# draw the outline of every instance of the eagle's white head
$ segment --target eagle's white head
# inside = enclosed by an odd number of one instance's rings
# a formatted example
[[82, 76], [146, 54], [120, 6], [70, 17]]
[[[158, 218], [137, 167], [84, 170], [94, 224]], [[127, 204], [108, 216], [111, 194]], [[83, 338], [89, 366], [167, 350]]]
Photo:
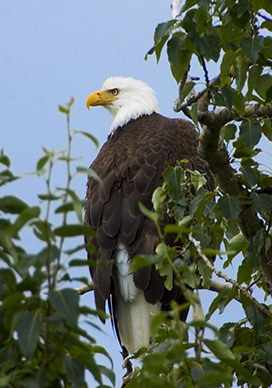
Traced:
[[114, 131], [117, 127], [122, 126], [129, 122], [130, 120], [135, 119], [143, 115], [148, 115], [159, 111], [157, 100], [154, 92], [148, 85], [141, 81], [132, 78], [116, 77], [110, 77], [105, 82], [101, 90], [95, 92], [89, 95], [86, 102], [87, 108], [100, 105], [106, 108], [115, 117], [111, 126], [110, 131]]

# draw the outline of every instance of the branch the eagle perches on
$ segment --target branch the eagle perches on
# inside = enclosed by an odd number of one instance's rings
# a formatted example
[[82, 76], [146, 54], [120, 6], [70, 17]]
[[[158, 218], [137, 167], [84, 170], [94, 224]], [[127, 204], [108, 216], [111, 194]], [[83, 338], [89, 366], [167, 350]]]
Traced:
[[[217, 109], [210, 111], [209, 106], [211, 102], [211, 93], [218, 88], [220, 77], [218, 76], [208, 83], [204, 89], [191, 97], [185, 102], [175, 101], [175, 112], [182, 111], [187, 117], [192, 118], [191, 113], [192, 105], [197, 103], [197, 118], [202, 128], [200, 136], [199, 154], [208, 164], [211, 170], [217, 179], [220, 189], [223, 193], [233, 197], [246, 198], [250, 197], [249, 191], [242, 186], [238, 179], [234, 169], [230, 166], [230, 158], [227, 149], [219, 145], [219, 137], [221, 128], [228, 123], [234, 121], [240, 121], [245, 118], [249, 119], [263, 117], [272, 117], [272, 104], [262, 105], [258, 103], [254, 104], [246, 104], [243, 117], [233, 110], [226, 108]], [[271, 237], [266, 231], [263, 223], [258, 217], [252, 206], [248, 203], [242, 205], [242, 209], [238, 221], [239, 228], [246, 239], [250, 244], [257, 232], [262, 232], [266, 238]], [[260, 267], [262, 273], [267, 283], [271, 294], [272, 284], [272, 247], [270, 247], [263, 255]], [[185, 83], [186, 85], [187, 74], [185, 80], [181, 81], [180, 88], [180, 96]]]

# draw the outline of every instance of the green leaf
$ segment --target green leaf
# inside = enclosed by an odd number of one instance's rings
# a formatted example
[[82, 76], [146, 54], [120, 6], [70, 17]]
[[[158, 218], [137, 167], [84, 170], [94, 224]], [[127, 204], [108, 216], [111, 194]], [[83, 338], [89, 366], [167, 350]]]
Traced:
[[247, 77], [247, 73], [249, 66], [248, 60], [245, 57], [244, 59], [244, 55], [239, 55], [236, 60], [236, 74], [237, 72], [236, 78], [237, 92], [240, 94], [245, 84]]
[[32, 357], [37, 346], [41, 330], [41, 320], [39, 311], [35, 313], [33, 312], [26, 312], [19, 315], [16, 321], [16, 327], [18, 334], [18, 340], [20, 348], [22, 352], [27, 359]]
[[239, 265], [237, 276], [237, 280], [240, 284], [245, 283], [249, 284], [249, 283], [251, 280], [251, 278], [253, 270], [251, 264], [244, 260], [240, 266]]
[[38, 160], [36, 167], [36, 169], [38, 172], [41, 171], [48, 161], [49, 161], [50, 157], [49, 155], [46, 155], [44, 156]]
[[183, 45], [186, 35], [184, 33], [180, 32], [176, 33], [174, 33], [167, 43], [167, 49], [168, 59], [170, 63], [174, 63], [174, 64], [180, 61], [180, 53], [183, 48], [184, 48]]
[[179, 56], [179, 61], [174, 63], [170, 63], [170, 65], [171, 71], [173, 76], [177, 82], [178, 83], [180, 82], [184, 75], [188, 70], [190, 65], [190, 61], [192, 56], [192, 54], [189, 50], [185, 49], [184, 49], [180, 51]]
[[[83, 364], [84, 364], [87, 369], [91, 372], [96, 381], [100, 384], [102, 384], [102, 380], [100, 368], [96, 363], [95, 359], [92, 354], [88, 353], [81, 353], [77, 355], [77, 359]], [[101, 385], [99, 385], [100, 388], [104, 387]]]
[[53, 201], [58, 200], [62, 197], [60, 196], [58, 196], [50, 192], [49, 193], [41, 194], [38, 195], [38, 197], [40, 200], [49, 201]]
[[[117, 386], [115, 384], [115, 374], [113, 370], [106, 367], [102, 365], [99, 365], [100, 372], [105, 376], [111, 381], [113, 387]], [[103, 388], [102, 385], [101, 388]]]
[[242, 210], [239, 199], [235, 197], [231, 197], [227, 195], [225, 195], [219, 199], [218, 204], [220, 210], [222, 214], [226, 219], [233, 218], [237, 218]]
[[228, 257], [228, 260], [224, 263], [223, 268], [227, 268], [230, 263], [231, 263], [232, 259], [242, 251], [248, 247], [248, 243], [244, 236], [241, 234], [237, 235], [236, 235], [229, 241], [227, 253]]
[[237, 129], [235, 125], [233, 124], [229, 124], [224, 126], [223, 126], [220, 131], [220, 138], [228, 142], [233, 139], [235, 139], [235, 134]]
[[251, 195], [253, 207], [254, 207], [255, 211], [259, 212], [261, 215], [265, 215], [263, 214], [268, 211], [270, 212], [272, 208], [272, 199], [271, 195], [263, 193], [264, 194], [260, 194], [252, 193]]
[[234, 90], [234, 98], [233, 105], [235, 109], [239, 112], [241, 116], [243, 116], [245, 112], [245, 107], [246, 101], [244, 95], [236, 90]]
[[263, 7], [265, 0], [252, 0], [252, 6], [255, 13], [257, 13], [262, 7], [263, 9]]
[[36, 220], [30, 223], [33, 228], [35, 234], [40, 240], [48, 242], [53, 241], [55, 240], [55, 236], [52, 230], [52, 224], [45, 220]]
[[84, 259], [72, 259], [69, 263], [70, 268], [71, 267], [78, 266], [88, 266], [88, 260]]
[[155, 30], [154, 39], [154, 50], [156, 55], [157, 61], [158, 63], [160, 59], [161, 52], [170, 34], [174, 28], [175, 23], [177, 22], [175, 20], [171, 20], [164, 23], [162, 23], [158, 24]]
[[[67, 202], [57, 208], [56, 207], [55, 213], [57, 214], [70, 212], [75, 210], [74, 207], [74, 203], [72, 202]], [[84, 207], [86, 204], [86, 200], [82, 200], [81, 203], [81, 207]]]
[[102, 184], [102, 181], [98, 174], [92, 169], [91, 168], [87, 168], [79, 166], [76, 169], [77, 173], [84, 174], [85, 174], [90, 177], [94, 179]]
[[246, 315], [249, 321], [255, 329], [257, 336], [260, 336], [262, 329], [266, 320], [266, 317], [259, 309], [255, 304], [249, 304], [245, 309]]
[[21, 212], [15, 221], [10, 227], [9, 232], [12, 237], [15, 237], [20, 230], [21, 229], [31, 220], [37, 218], [40, 214], [41, 210], [40, 207], [35, 206], [33, 207], [28, 207], [21, 211]]
[[151, 324], [151, 335], [154, 339], [156, 335], [158, 331], [158, 330], [167, 317], [167, 312], [162, 311], [154, 315]]
[[263, 122], [264, 122], [262, 130], [264, 135], [266, 136], [268, 140], [272, 141], [272, 129], [271, 120], [267, 118], [264, 118]]
[[252, 187], [256, 185], [258, 181], [259, 175], [259, 174], [258, 170], [253, 168], [249, 166], [244, 166], [246, 167], [240, 167], [239, 169], [242, 173], [246, 181], [249, 185], [249, 187]]
[[232, 384], [233, 380], [233, 378], [232, 374], [227, 372], [223, 372], [220, 370], [207, 370], [202, 373], [199, 378], [197, 382], [197, 386], [200, 387], [209, 387], [213, 386], [216, 387], [221, 386], [224, 384], [228, 384], [226, 385]]
[[37, 261], [42, 265], [48, 265], [48, 263], [52, 263], [53, 262], [60, 257], [60, 249], [55, 245], [48, 245], [40, 251], [38, 255], [36, 257]]
[[264, 100], [268, 99], [267, 98], [267, 93], [270, 88], [271, 88], [272, 84], [272, 76], [268, 74], [266, 74], [261, 76], [254, 82], [256, 82], [255, 87], [255, 89], [259, 96]]
[[180, 101], [182, 102], [186, 98], [193, 88], [194, 88], [195, 84], [194, 82], [186, 82], [182, 90], [180, 97]]
[[[202, 277], [202, 284], [205, 289], [209, 289], [211, 282], [212, 273], [211, 269], [208, 268], [206, 264], [203, 260], [199, 260], [197, 263], [197, 266], [199, 273]], [[203, 253], [205, 254], [204, 251]]]
[[220, 82], [223, 86], [224, 85], [229, 77], [230, 73], [231, 65], [232, 67], [236, 54], [232, 51], [230, 50], [225, 53], [220, 66]]
[[6, 167], [10, 167], [10, 160], [7, 155], [6, 155], [2, 153], [0, 155], [0, 163], [6, 166]]
[[4, 213], [17, 214], [21, 213], [24, 209], [28, 208], [28, 205], [23, 201], [19, 198], [11, 195], [10, 195], [0, 198], [0, 210], [4, 212]]
[[229, 348], [232, 347], [235, 341], [235, 330], [234, 332], [235, 323], [231, 322], [227, 322], [229, 323], [222, 324], [224, 325], [219, 329], [218, 336], [221, 341], [226, 344]]
[[139, 208], [144, 215], [148, 218], [154, 221], [154, 222], [158, 222], [160, 218], [160, 214], [156, 212], [152, 211], [147, 208], [140, 202], [137, 204], [139, 204]]
[[49, 301], [51, 305], [61, 317], [65, 318], [72, 326], [77, 326], [78, 319], [79, 313], [79, 295], [77, 291], [72, 289], [62, 289], [64, 290], [51, 291], [49, 294]]
[[257, 376], [252, 375], [250, 371], [243, 367], [241, 363], [236, 359], [234, 353], [228, 348], [226, 344], [219, 340], [214, 340], [214, 341], [206, 339], [203, 340], [205, 344], [217, 358], [225, 363], [231, 367], [247, 381], [247, 383], [256, 384], [257, 386], [262, 384], [261, 383]]
[[160, 264], [162, 261], [164, 256], [160, 254], [156, 254], [158, 255], [140, 255], [134, 256], [132, 261], [131, 262], [130, 268], [132, 272], [136, 272], [137, 271], [141, 268], [149, 266], [153, 264]]
[[19, 179], [19, 177], [18, 176], [14, 176], [10, 170], [5, 170], [0, 173], [0, 186], [4, 186], [6, 184], [15, 180]]
[[256, 144], [258, 144], [258, 143], [261, 138], [262, 132], [262, 128], [260, 124], [257, 120], [253, 119], [253, 120], [244, 120], [240, 126], [240, 135], [243, 140], [245, 144], [249, 149], [253, 149]]
[[205, 34], [201, 36], [200, 37], [200, 38], [195, 41], [195, 45], [199, 52], [207, 61], [212, 60], [216, 62], [218, 61], [221, 49], [219, 37], [213, 34]]
[[229, 87], [223, 87], [219, 92], [215, 94], [215, 101], [216, 105], [221, 106], [225, 106], [230, 109], [231, 109], [233, 104], [234, 96], [232, 89]]
[[254, 36], [252, 37], [248, 37], [241, 39], [240, 44], [240, 45], [243, 50], [245, 54], [252, 62], [252, 63], [256, 63], [257, 60], [259, 56], [259, 52], [263, 49], [264, 45], [264, 38], [259, 36]]
[[66, 354], [64, 358], [64, 369], [67, 379], [72, 385], [72, 387], [83, 387], [83, 386], [85, 379], [84, 377], [85, 371], [84, 365], [78, 360], [76, 358], [69, 356], [71, 355]]
[[71, 198], [73, 202], [73, 206], [78, 219], [81, 224], [82, 222], [82, 205], [83, 201], [81, 201], [77, 195], [74, 190], [68, 189], [70, 190], [66, 189], [65, 190], [69, 195]]
[[93, 237], [95, 236], [95, 232], [91, 229], [88, 227], [84, 225], [74, 224], [70, 224], [68, 225], [57, 227], [54, 231], [55, 235], [59, 236], [60, 237], [73, 237], [82, 235], [83, 236], [89, 236]]
[[191, 114], [191, 118], [196, 127], [198, 126], [198, 105], [197, 103], [193, 103], [192, 106], [190, 114]]
[[259, 81], [262, 70], [261, 66], [255, 65], [251, 67], [248, 72], [248, 90], [247, 95], [248, 99], [251, 99], [252, 97], [252, 93]]
[[170, 167], [167, 167], [163, 174], [163, 176], [164, 180], [168, 183], [173, 194], [174, 199], [176, 199], [179, 197], [181, 190], [181, 168], [179, 167], [174, 167], [168, 166]]
[[66, 114], [67, 116], [70, 112], [70, 109], [62, 105], [58, 105], [58, 110], [62, 113]]
[[74, 133], [76, 134], [80, 134], [86, 137], [90, 140], [91, 140], [94, 145], [95, 145], [95, 146], [97, 150], [100, 146], [98, 139], [90, 133], [85, 131], [75, 130]]

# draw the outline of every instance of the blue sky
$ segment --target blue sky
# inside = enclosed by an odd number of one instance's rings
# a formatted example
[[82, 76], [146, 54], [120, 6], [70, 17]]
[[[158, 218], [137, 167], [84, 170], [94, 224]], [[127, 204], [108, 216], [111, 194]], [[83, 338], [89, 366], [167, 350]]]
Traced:
[[[148, 61], [143, 60], [145, 55], [152, 45], [154, 29], [158, 23], [171, 18], [170, 0], [139, 0], [135, 1], [121, 0], [58, 0], [48, 0], [43, 2], [35, 0], [10, 0], [0, 2], [0, 44], [1, 50], [0, 73], [0, 148], [4, 147], [12, 162], [13, 169], [17, 174], [34, 170], [38, 158], [42, 156], [42, 147], [58, 150], [66, 148], [66, 131], [65, 116], [58, 112], [58, 104], [65, 104], [72, 96], [76, 97], [72, 117], [72, 126], [76, 129], [89, 131], [97, 137], [102, 145], [106, 139], [112, 119], [106, 111], [101, 108], [92, 109], [88, 112], [85, 104], [86, 98], [90, 93], [101, 87], [107, 77], [114, 75], [131, 76], [145, 81], [156, 91], [162, 115], [173, 117], [182, 117], [173, 112], [173, 103], [177, 96], [176, 84], [170, 73], [165, 51], [159, 66], [156, 65], [155, 57], [150, 57]], [[5, 188], [1, 196], [7, 193], [16, 194], [32, 204], [38, 203], [37, 194], [44, 191], [44, 183], [36, 178], [29, 176], [22, 181]], [[91, 332], [113, 357], [119, 383], [122, 375], [120, 349], [108, 323], [105, 334]], [[80, 165], [88, 166], [94, 158], [96, 153], [90, 142], [82, 138], [77, 138], [74, 145], [73, 155], [81, 158]], [[236, 301], [223, 317], [215, 317], [213, 324], [220, 325], [225, 320], [237, 319], [238, 310]], [[84, 198], [86, 178], [83, 176], [76, 180], [76, 189], [79, 196]], [[206, 309], [211, 299], [206, 291], [203, 295]], [[92, 303], [92, 296], [88, 294], [83, 297], [84, 304]], [[199, 70], [194, 68], [191, 75], [196, 76]], [[55, 182], [61, 180], [62, 176], [55, 176]], [[27, 244], [32, 245], [31, 239]]]

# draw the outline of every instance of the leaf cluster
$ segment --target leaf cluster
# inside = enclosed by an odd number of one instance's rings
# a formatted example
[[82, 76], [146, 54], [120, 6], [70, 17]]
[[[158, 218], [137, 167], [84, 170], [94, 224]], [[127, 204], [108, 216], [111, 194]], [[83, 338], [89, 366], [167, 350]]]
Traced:
[[[65, 106], [60, 106], [59, 111], [65, 114], [67, 121], [68, 146], [66, 150], [59, 152], [43, 149], [43, 155], [38, 161], [32, 176], [44, 180], [46, 191], [38, 195], [39, 201], [38, 205], [32, 206], [19, 197], [12, 195], [5, 195], [0, 198], [0, 256], [2, 263], [0, 271], [0, 293], [1, 297], [0, 316], [0, 387], [42, 387], [87, 387], [87, 371], [91, 373], [98, 386], [105, 387], [102, 376], [106, 376], [112, 387], [116, 384], [113, 369], [113, 362], [107, 351], [96, 343], [97, 326], [94, 322], [94, 317], [99, 316], [99, 312], [80, 303], [80, 296], [74, 285], [90, 283], [88, 278], [76, 276], [75, 267], [84, 265], [88, 274], [85, 249], [91, 252], [94, 248], [89, 244], [83, 244], [85, 235], [94, 235], [93, 231], [84, 226], [82, 217], [85, 201], [80, 199], [72, 187], [73, 180], [76, 174], [87, 171], [92, 174], [91, 170], [75, 166], [71, 150], [73, 137], [79, 134], [85, 136], [98, 146], [98, 141], [85, 131], [72, 131], [70, 127], [70, 117], [73, 99]], [[1, 170], [1, 185], [11, 190], [15, 180], [28, 178], [18, 176], [12, 172], [10, 158], [2, 151], [0, 156]], [[62, 164], [63, 178], [58, 178], [58, 185], [64, 187], [54, 187], [52, 182], [55, 169], [58, 164]], [[109, 367], [98, 364], [96, 358], [97, 353], [103, 355]], [[32, 242], [31, 252], [28, 247], [27, 240]]]
[[[180, 306], [173, 303], [170, 313], [160, 313], [154, 317], [152, 328], [154, 344], [154, 352], [144, 357], [141, 371], [135, 372], [135, 377], [127, 386], [158, 387], [162, 386], [171, 387], [231, 387], [235, 380], [240, 387], [246, 384], [251, 387], [269, 387], [272, 376], [272, 365], [268, 355], [272, 344], [271, 327], [271, 319], [262, 313], [251, 298], [244, 297], [235, 286], [220, 290], [212, 302], [206, 315], [202, 312], [200, 293], [194, 294], [186, 287], [210, 289], [212, 279], [212, 269], [202, 259], [190, 240], [190, 234], [198, 241], [202, 252], [213, 267], [215, 255], [224, 258], [223, 268], [227, 268], [239, 254], [241, 263], [238, 267], [237, 282], [245, 289], [250, 289], [253, 283], [266, 293], [266, 285], [259, 276], [259, 264], [264, 251], [270, 243], [269, 235], [265, 238], [261, 233], [255, 236], [253, 244], [248, 243], [238, 228], [238, 219], [245, 202], [253, 200], [225, 195], [219, 190], [211, 192], [207, 190], [205, 176], [196, 171], [190, 171], [186, 166], [186, 161], [181, 161], [180, 165], [167, 168], [164, 173], [164, 184], [155, 191], [153, 197], [154, 212], [142, 207], [142, 211], [155, 222], [161, 239], [156, 256], [134, 257], [131, 269], [136, 270], [145, 265], [155, 264], [165, 278], [165, 286], [171, 290], [174, 281], [180, 286], [189, 303]], [[228, 322], [218, 329], [213, 326], [211, 322], [214, 313], [222, 314], [227, 306], [232, 303], [238, 303], [235, 299], [239, 300], [244, 311], [244, 319], [237, 322]], [[266, 194], [255, 194], [260, 200], [255, 200], [254, 205], [264, 220], [266, 211], [271, 212], [272, 204], [270, 196]], [[193, 320], [186, 323], [180, 321], [180, 314], [190, 303], [193, 313]], [[162, 219], [165, 223], [165, 211], [169, 218], [169, 225], [162, 226]], [[268, 200], [267, 207], [256, 203]]]

